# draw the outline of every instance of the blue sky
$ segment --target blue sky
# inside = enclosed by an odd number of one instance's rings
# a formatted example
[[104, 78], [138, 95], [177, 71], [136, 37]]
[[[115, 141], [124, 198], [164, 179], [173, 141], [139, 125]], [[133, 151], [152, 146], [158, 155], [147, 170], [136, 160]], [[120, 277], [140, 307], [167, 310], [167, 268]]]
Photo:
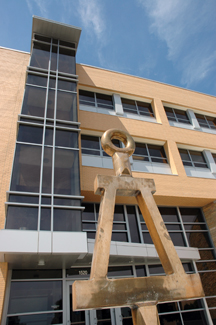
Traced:
[[30, 51], [30, 44], [32, 21], [32, 14], [83, 28], [77, 55], [77, 62], [134, 75], [216, 96], [216, 0], [0, 0], [0, 46], [26, 51]]

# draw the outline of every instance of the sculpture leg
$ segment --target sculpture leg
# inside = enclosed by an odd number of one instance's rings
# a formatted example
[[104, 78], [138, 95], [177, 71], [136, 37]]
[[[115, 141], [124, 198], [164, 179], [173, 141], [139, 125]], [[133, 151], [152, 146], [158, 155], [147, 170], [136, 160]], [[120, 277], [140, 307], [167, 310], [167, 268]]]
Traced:
[[133, 325], [159, 325], [160, 323], [158, 315], [156, 303], [154, 302], [150, 302], [148, 303], [140, 304], [134, 308], [132, 310]]

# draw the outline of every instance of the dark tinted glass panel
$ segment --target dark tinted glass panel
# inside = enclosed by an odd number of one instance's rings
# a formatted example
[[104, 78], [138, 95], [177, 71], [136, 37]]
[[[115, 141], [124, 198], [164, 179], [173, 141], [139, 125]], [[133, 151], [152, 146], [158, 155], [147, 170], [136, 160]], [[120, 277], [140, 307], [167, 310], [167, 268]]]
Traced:
[[19, 128], [18, 136], [17, 141], [24, 142], [35, 143], [40, 144], [42, 143], [43, 129], [44, 128], [31, 126], [24, 125], [20, 125]]
[[150, 265], [148, 266], [150, 275], [160, 274], [164, 274], [165, 273], [162, 265]]
[[128, 241], [127, 234], [128, 233], [118, 232], [114, 232], [116, 233], [112, 233], [112, 239], [110, 240], [115, 241], [119, 241], [126, 242]]
[[81, 231], [81, 211], [77, 210], [61, 209], [56, 209], [58, 208], [54, 209], [54, 221], [53, 230], [56, 231]]
[[123, 308], [121, 308], [122, 321], [123, 325], [133, 325], [132, 317], [131, 313], [131, 309], [127, 307]]
[[51, 62], [51, 66], [50, 69], [55, 71], [57, 68], [57, 48], [56, 46], [52, 46]]
[[30, 207], [12, 206], [8, 206], [6, 220], [6, 224], [5, 228], [8, 229], [30, 230], [37, 230], [38, 218], [38, 208], [36, 207]]
[[188, 154], [188, 151], [184, 149], [179, 149], [179, 152], [182, 160], [185, 161], [183, 160], [187, 161], [190, 161], [190, 158]]
[[42, 186], [42, 192], [45, 193], [51, 193], [52, 174], [52, 151], [53, 149], [49, 147], [44, 147], [44, 151], [43, 168]]
[[112, 96], [101, 94], [97, 93], [96, 95], [97, 101], [97, 106], [101, 108], [113, 109]]
[[175, 118], [172, 108], [166, 107], [164, 107], [165, 109], [166, 114], [169, 120], [175, 120]]
[[30, 65], [36, 67], [44, 69], [48, 69], [48, 66], [50, 54], [50, 45], [42, 44], [43, 43], [34, 42], [34, 44], [31, 58]]
[[82, 225], [83, 231], [94, 230], [96, 230], [96, 226], [95, 223], [91, 223], [83, 222]]
[[82, 268], [75, 268], [67, 269], [66, 272], [66, 276], [71, 278], [75, 277], [73, 278], [82, 277], [88, 277], [90, 274], [91, 269], [88, 267], [84, 267]]
[[171, 224], [166, 224], [166, 227], [168, 231], [171, 230], [181, 230], [182, 229], [180, 225], [173, 224], [169, 225]]
[[118, 267], [108, 267], [108, 275], [109, 277], [122, 276], [129, 276], [133, 275], [132, 267], [130, 266], [120, 266]]
[[127, 228], [126, 229], [126, 224], [116, 223], [114, 223], [113, 226], [113, 230], [126, 230]]
[[136, 268], [136, 273], [137, 277], [145, 277], [146, 275], [146, 271], [145, 266], [140, 265], [142, 266], [138, 266], [134, 267]]
[[149, 233], [145, 233], [141, 234], [143, 235], [143, 240], [145, 244], [153, 244], [152, 238], [151, 237]]
[[57, 129], [56, 132], [56, 140], [55, 145], [58, 146], [64, 147], [77, 148], [78, 146], [78, 134], [77, 132], [67, 131]]
[[186, 273], [193, 272], [194, 272], [193, 265], [190, 263], [182, 263], [184, 269]]
[[102, 309], [104, 310], [100, 309], [102, 310], [96, 310], [97, 321], [99, 325], [100, 324], [107, 325], [111, 325], [111, 319], [110, 310], [108, 309]]
[[207, 230], [207, 228], [205, 224], [200, 224], [202, 225], [198, 224], [184, 224], [185, 231], [186, 230], [190, 230], [188, 231], [193, 230]]
[[216, 129], [216, 118], [212, 117], [206, 117], [210, 128], [212, 129]]
[[92, 204], [82, 204], [85, 206], [85, 210], [82, 213], [82, 220], [93, 220], [91, 221], [95, 220], [94, 211], [94, 205]]
[[138, 107], [140, 115], [148, 116], [153, 117], [154, 117], [153, 111], [150, 103], [137, 102]]
[[87, 238], [94, 239], [95, 239], [96, 233], [94, 232], [89, 232], [88, 230], [87, 234]]
[[169, 232], [169, 234], [172, 240], [174, 245], [177, 246], [186, 246], [183, 235], [182, 233], [175, 233]]
[[12, 175], [11, 186], [12, 191], [35, 192], [39, 192], [40, 169], [41, 159], [41, 147], [21, 144], [17, 144], [16, 149], [14, 162]]
[[77, 199], [71, 199], [67, 198], [69, 199], [63, 198], [54, 198], [54, 205], [58, 205], [73, 206], [80, 206], [81, 200]]
[[131, 240], [131, 242], [140, 243], [140, 238], [138, 226], [136, 215], [135, 208], [134, 206], [127, 206], [127, 212], [129, 225]]
[[176, 302], [172, 302], [174, 303], [167, 303], [159, 304], [157, 305], [158, 311], [158, 313], [166, 313], [171, 312], [178, 311], [178, 306]]
[[100, 148], [99, 141], [99, 137], [88, 136], [86, 135], [81, 135], [81, 142], [82, 152], [83, 154], [100, 155]]
[[179, 302], [181, 310], [187, 310], [194, 309], [203, 308], [203, 306], [201, 300], [189, 300], [187, 301], [181, 301]]
[[208, 233], [204, 232], [191, 232], [193, 233], [188, 232], [186, 233], [189, 244], [189, 246], [193, 247], [204, 248], [211, 247], [211, 242], [210, 244]]
[[184, 111], [175, 109], [175, 112], [177, 119], [178, 117], [178, 121], [182, 123], [186, 123], [188, 124], [190, 123], [186, 112]]
[[178, 216], [176, 208], [171, 208], [159, 207], [159, 210], [161, 214], [164, 221], [165, 222], [179, 222]]
[[182, 325], [181, 319], [179, 314], [174, 314], [170, 315], [161, 315], [159, 316], [160, 322], [161, 325]]
[[54, 113], [55, 97], [55, 90], [53, 90], [49, 89], [48, 95], [47, 110], [47, 118], [54, 118]]
[[34, 196], [22, 195], [18, 195], [10, 194], [9, 197], [9, 202], [13, 202], [26, 203], [33, 203], [37, 204], [39, 201], [39, 200], [38, 196]]
[[58, 82], [58, 89], [66, 90], [70, 91], [74, 91], [75, 93], [76, 89], [76, 84], [75, 82], [63, 80], [59, 79]]
[[114, 221], [124, 221], [125, 219], [124, 215], [124, 211], [123, 206], [119, 205], [117, 205], [115, 206], [114, 215]]
[[80, 195], [79, 169], [79, 160], [78, 151], [63, 149], [56, 148], [55, 151], [55, 158], [54, 181], [54, 193], [57, 194], [76, 195]]
[[26, 86], [23, 104], [22, 109], [22, 114], [27, 115], [37, 116], [42, 117], [44, 116], [45, 102], [46, 93], [46, 89], [42, 88], [35, 87], [31, 86]]
[[216, 154], [212, 154], [213, 158], [216, 164]]
[[45, 145], [53, 145], [53, 128], [50, 128], [46, 127], [45, 136]]
[[47, 231], [51, 230], [51, 209], [49, 208], [41, 208], [41, 215], [40, 226], [40, 230], [43, 230]]
[[203, 156], [201, 152], [195, 151], [190, 150], [190, 154], [193, 161], [194, 162], [198, 162], [205, 163], [204, 157]]
[[184, 321], [184, 325], [190, 325], [194, 323], [194, 324], [199, 325], [207, 325], [208, 323], [206, 321], [205, 315], [203, 311], [196, 311], [192, 312], [182, 313], [182, 316]]
[[35, 269], [31, 270], [26, 270], [13, 270], [12, 273], [12, 279], [42, 279], [57, 278], [61, 278], [62, 276], [62, 270], [54, 269], [39, 270]]
[[49, 197], [44, 196], [43, 198], [42, 196], [41, 203], [42, 204], [43, 204], [46, 205], [44, 204], [50, 205], [51, 203], [51, 198]]
[[127, 112], [131, 113], [138, 114], [137, 111], [136, 105], [134, 100], [126, 99], [123, 98], [121, 99], [124, 111]]
[[[165, 153], [163, 147], [159, 146], [152, 145], [148, 144], [148, 147], [151, 158], [155, 157], [162, 158], [166, 158]], [[152, 160], [153, 162], [153, 159]]]
[[58, 90], [57, 105], [57, 111], [56, 118], [61, 120], [76, 121], [77, 121], [77, 115], [76, 98], [76, 94], [59, 91]]
[[183, 222], [204, 222], [204, 220], [200, 209], [198, 208], [180, 208], [180, 211]]
[[81, 90], [79, 92], [79, 100], [80, 104], [87, 104], [85, 105], [95, 106], [95, 100], [94, 93], [92, 92]]
[[36, 75], [30, 74], [28, 74], [26, 83], [29, 84], [37, 85], [46, 87], [47, 83], [47, 77], [43, 76]]
[[62, 48], [60, 48], [59, 51], [59, 62], [58, 69], [61, 73], [62, 72], [69, 74], [76, 74], [75, 59], [75, 51]]
[[30, 312], [43, 311], [62, 310], [62, 281], [30, 281], [26, 282], [22, 281], [19, 282], [11, 282], [10, 297], [8, 311], [9, 314]]
[[133, 159], [138, 160], [142, 160], [149, 161], [148, 155], [146, 147], [146, 144], [138, 143], [134, 144], [136, 145], [135, 151], [133, 155]]
[[50, 77], [49, 84], [49, 88], [55, 88], [56, 80], [57, 79], [51, 78]]
[[39, 35], [35, 34], [34, 37], [35, 39], [41, 41], [50, 43], [51, 42], [51, 38]]
[[30, 325], [35, 324], [39, 325], [43, 325], [58, 324], [62, 323], [62, 313], [57, 312], [59, 313], [40, 314], [35, 314], [19, 316], [12, 316], [7, 318], [7, 325], [19, 325], [17, 324]]
[[75, 44], [73, 43], [60, 40], [60, 45], [68, 47], [75, 48]]

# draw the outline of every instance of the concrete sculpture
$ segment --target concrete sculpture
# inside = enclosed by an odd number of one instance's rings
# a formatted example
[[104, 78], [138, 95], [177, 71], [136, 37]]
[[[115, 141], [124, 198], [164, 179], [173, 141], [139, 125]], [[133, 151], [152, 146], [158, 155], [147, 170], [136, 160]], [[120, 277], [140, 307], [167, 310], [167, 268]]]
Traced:
[[[204, 295], [200, 279], [199, 274], [186, 274], [181, 263], [159, 211], [154, 200], [153, 195], [155, 188], [154, 179], [132, 178], [129, 156], [133, 154], [135, 147], [132, 137], [126, 132], [114, 129], [105, 132], [101, 139], [102, 147], [112, 158], [116, 176], [109, 176], [97, 175], [94, 186], [96, 194], [101, 194], [101, 199], [98, 223], [92, 262], [90, 280], [80, 281], [75, 281], [73, 285], [73, 310], [105, 308], [124, 306], [128, 306], [132, 309], [133, 324], [154, 325], [159, 324], [159, 319], [156, 306], [158, 302], [165, 302], [203, 297]], [[107, 274], [115, 204], [115, 199], [116, 195], [129, 196], [135, 196], [138, 204], [147, 226], [166, 274], [166, 276], [160, 276], [137, 278], [107, 279]], [[118, 139], [124, 143], [125, 148], [118, 148], [112, 143], [112, 139]]]

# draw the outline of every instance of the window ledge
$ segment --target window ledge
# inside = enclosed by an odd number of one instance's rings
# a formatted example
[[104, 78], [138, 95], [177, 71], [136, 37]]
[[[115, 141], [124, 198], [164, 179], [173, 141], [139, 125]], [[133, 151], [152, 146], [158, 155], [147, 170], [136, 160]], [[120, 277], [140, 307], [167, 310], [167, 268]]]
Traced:
[[209, 168], [202, 168], [194, 167], [184, 166], [187, 176], [192, 177], [206, 178], [211, 179], [216, 179], [216, 174], [213, 174], [210, 170]]

